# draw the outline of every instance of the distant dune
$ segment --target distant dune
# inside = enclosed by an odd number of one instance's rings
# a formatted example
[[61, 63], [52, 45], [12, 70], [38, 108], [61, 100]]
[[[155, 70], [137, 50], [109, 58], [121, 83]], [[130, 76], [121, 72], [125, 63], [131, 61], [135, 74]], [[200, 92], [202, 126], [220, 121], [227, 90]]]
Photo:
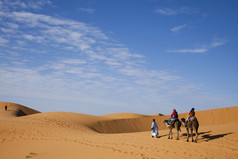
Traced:
[[33, 114], [40, 113], [39, 111], [26, 107], [22, 105], [8, 102], [0, 102], [0, 110], [5, 110], [5, 106], [7, 106], [7, 111], [0, 111], [0, 117], [17, 117], [29, 115]]
[[[114, 120], [99, 121], [100, 124], [94, 128], [100, 132], [107, 133], [118, 133], [147, 131], [149, 128], [152, 121], [152, 119], [156, 119], [156, 123], [157, 122], [160, 129], [166, 129], [166, 128], [163, 123], [164, 119], [169, 119], [170, 117], [169, 115], [161, 116], [157, 115], [150, 116], [134, 114], [129, 114], [131, 118], [127, 118], [123, 113], [121, 118], [119, 117], [120, 113], [118, 114], [113, 115], [108, 115]], [[200, 125], [206, 126], [209, 125], [215, 125], [231, 123], [238, 122], [238, 107], [231, 107], [227, 108], [215, 109], [211, 110], [201, 111], [196, 112], [196, 117], [198, 118]], [[183, 114], [179, 114], [179, 119], [183, 118], [187, 118], [188, 114], [189, 113], [181, 113]], [[132, 117], [134, 116], [135, 118]]]
[[[163, 120], [168, 119], [170, 116], [150, 115], [146, 115], [130, 113], [119, 113], [100, 116], [96, 116], [77, 113], [61, 112], [51, 112], [43, 113], [21, 105], [7, 102], [0, 102], [0, 158], [7, 159], [22, 159], [26, 158], [41, 159], [55, 158], [59, 159], [94, 158], [113, 158], [117, 159], [130, 158], [154, 159], [159, 158], [173, 158], [174, 154], [179, 158], [227, 158], [238, 158], [238, 107], [233, 107], [195, 112], [200, 124], [198, 143], [186, 143], [186, 130], [182, 128], [179, 141], [167, 139], [168, 129], [162, 124]], [[152, 139], [150, 135], [150, 127], [153, 119], [155, 119], [159, 127], [160, 139]], [[188, 113], [179, 114], [179, 118], [186, 118]], [[7, 112], [4, 109], [6, 104], [8, 108]]]
[[148, 117], [148, 115], [145, 115], [133, 113], [114, 113], [116, 114], [112, 114], [102, 115], [102, 117], [106, 117], [114, 119], [120, 119], [131, 118], [135, 118]]

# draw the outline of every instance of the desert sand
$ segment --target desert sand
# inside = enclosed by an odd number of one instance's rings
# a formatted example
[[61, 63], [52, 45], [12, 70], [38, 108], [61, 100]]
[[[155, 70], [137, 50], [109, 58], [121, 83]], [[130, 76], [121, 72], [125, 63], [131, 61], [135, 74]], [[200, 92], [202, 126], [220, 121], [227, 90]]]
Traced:
[[[196, 112], [196, 116], [200, 123], [199, 132], [198, 143], [186, 142], [186, 129], [182, 126], [180, 134], [180, 140], [172, 139], [168, 139], [168, 129], [163, 124], [163, 120], [168, 119], [169, 116], [135, 114], [129, 113], [121, 113], [97, 116], [76, 113], [62, 112], [51, 112], [43, 113], [21, 105], [7, 102], [0, 102], [0, 159], [77, 159], [81, 158], [86, 159], [160, 159], [174, 158], [183, 159], [189, 158], [198, 159], [233, 159], [238, 158], [238, 107], [233, 107], [209, 110]], [[156, 119], [159, 127], [159, 138], [152, 138], [150, 130], [152, 119]], [[183, 114], [179, 114], [179, 119], [187, 117], [188, 112]], [[4, 105], [8, 105], [8, 111], [4, 110]]]

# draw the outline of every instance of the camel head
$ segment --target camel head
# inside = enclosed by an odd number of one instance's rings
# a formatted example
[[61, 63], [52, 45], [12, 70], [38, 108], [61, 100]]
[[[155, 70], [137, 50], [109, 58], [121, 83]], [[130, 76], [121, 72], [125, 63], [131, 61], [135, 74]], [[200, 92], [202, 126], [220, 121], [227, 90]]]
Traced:
[[168, 120], [164, 120], [163, 122], [164, 124], [168, 124]]
[[184, 127], [186, 127], [185, 122], [185, 118], [182, 118], [181, 121], [181, 125]]
[[185, 118], [182, 118], [181, 121], [185, 123]]
[[170, 127], [170, 125], [168, 125], [168, 120], [164, 120], [163, 123], [164, 123], [166, 127]]

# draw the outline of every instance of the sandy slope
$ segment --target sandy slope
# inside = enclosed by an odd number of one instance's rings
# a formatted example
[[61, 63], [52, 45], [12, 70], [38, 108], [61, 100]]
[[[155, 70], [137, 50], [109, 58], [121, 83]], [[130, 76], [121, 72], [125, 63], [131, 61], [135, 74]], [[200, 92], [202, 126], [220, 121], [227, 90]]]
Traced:
[[[29, 115], [34, 114], [40, 113], [39, 111], [23, 106], [18, 104], [7, 102], [0, 102], [0, 118], [13, 117], [17, 117]], [[5, 110], [5, 106], [7, 106], [7, 111], [3, 111]]]
[[148, 117], [148, 115], [145, 115], [133, 113], [116, 113], [112, 114], [102, 115], [102, 117], [106, 117], [114, 119], [122, 119], [131, 118], [135, 118]]
[[[184, 127], [180, 133], [180, 140], [168, 140], [167, 137], [168, 130], [162, 125], [162, 121], [169, 116], [136, 116], [136, 118], [128, 118], [128, 115], [120, 117], [116, 114], [114, 118], [113, 114], [109, 116], [95, 116], [75, 113], [57, 112], [41, 113], [31, 109], [33, 113], [28, 112], [29, 115], [18, 117], [12, 113], [4, 111], [4, 103], [0, 103], [0, 159], [24, 159], [28, 158], [39, 159], [59, 159], [98, 158], [113, 158], [117, 159], [130, 158], [152, 159], [161, 158], [191, 158], [208, 158], [206, 159], [215, 158], [238, 158], [238, 119], [236, 114], [238, 113], [238, 107], [209, 110], [196, 113], [201, 126], [199, 130], [200, 133], [198, 143], [186, 142], [186, 132]], [[160, 139], [152, 139], [150, 135], [150, 126], [153, 118], [157, 120], [160, 130]], [[8, 103], [15, 111], [19, 110], [26, 111], [27, 107], [10, 103]], [[180, 114], [180, 117], [186, 117], [188, 114]], [[134, 114], [128, 114], [131, 116]]]

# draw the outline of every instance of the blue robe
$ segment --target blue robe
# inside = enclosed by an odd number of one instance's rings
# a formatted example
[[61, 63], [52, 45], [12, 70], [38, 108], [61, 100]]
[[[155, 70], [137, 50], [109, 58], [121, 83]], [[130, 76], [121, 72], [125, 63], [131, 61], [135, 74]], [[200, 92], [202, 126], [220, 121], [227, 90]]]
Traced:
[[152, 137], [158, 137], [158, 127], [156, 122], [152, 122], [151, 130], [152, 128], [151, 133]]

